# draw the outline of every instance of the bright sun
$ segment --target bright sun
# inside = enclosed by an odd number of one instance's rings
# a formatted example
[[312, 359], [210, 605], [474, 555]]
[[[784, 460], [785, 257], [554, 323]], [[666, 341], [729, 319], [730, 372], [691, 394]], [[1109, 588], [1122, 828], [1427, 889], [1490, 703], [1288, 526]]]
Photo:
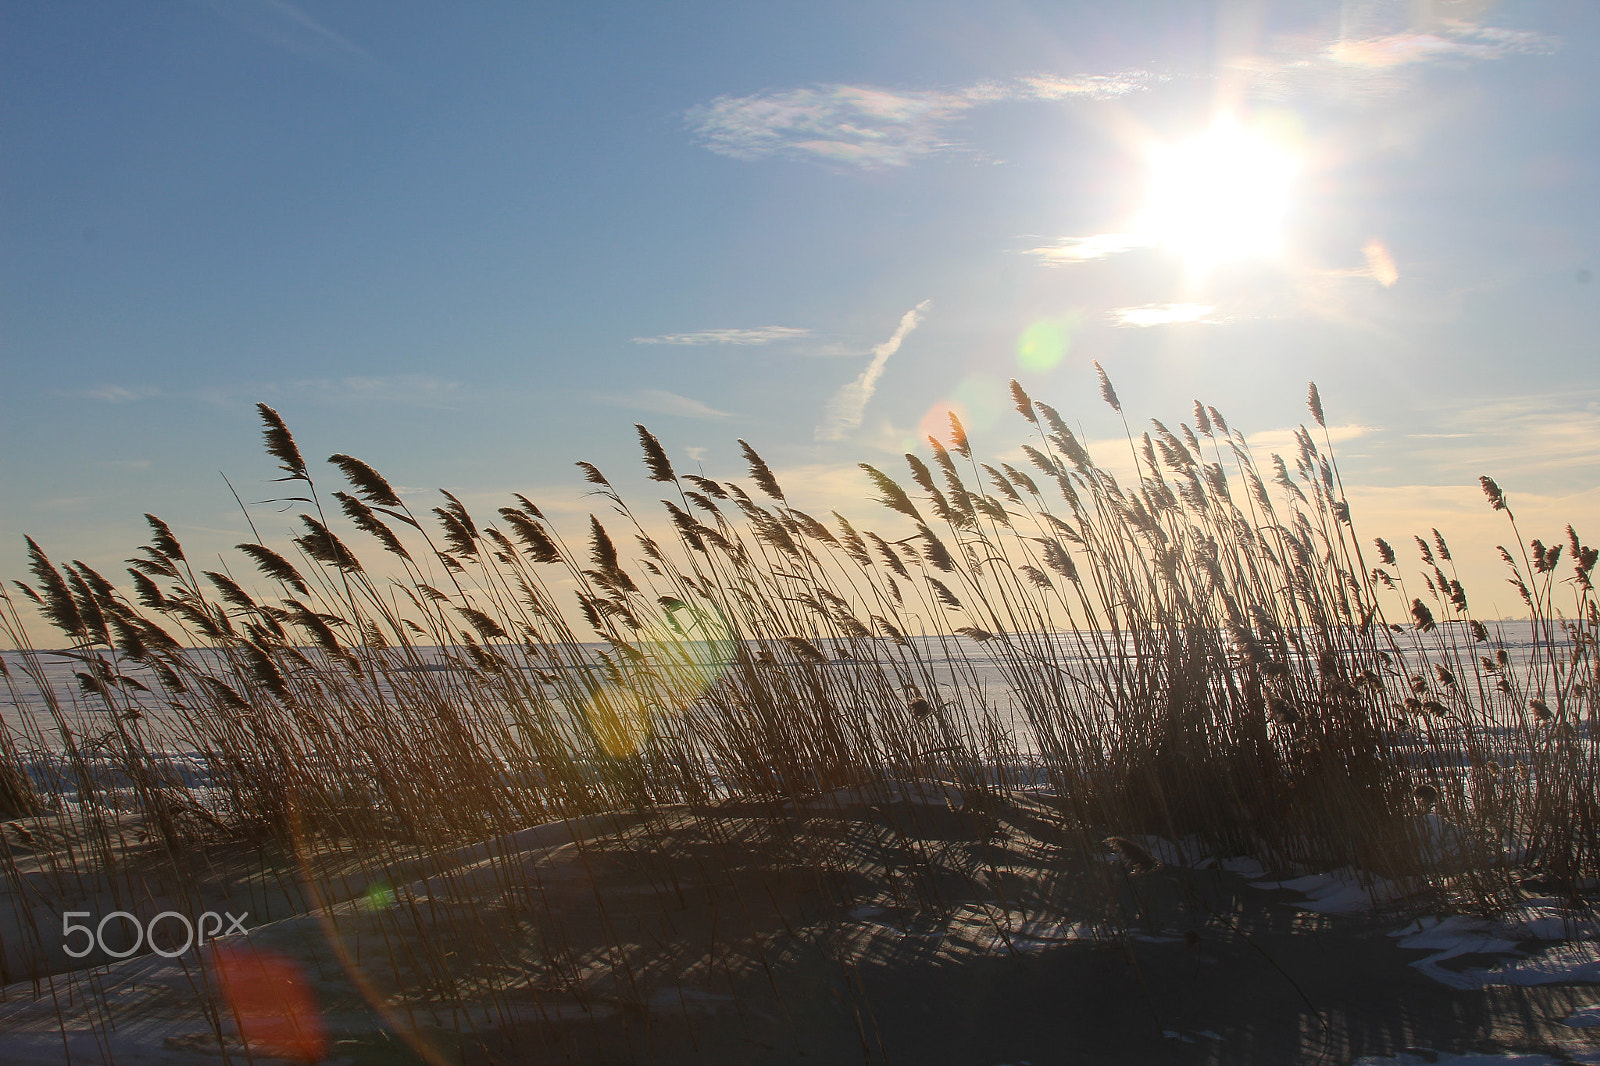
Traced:
[[1154, 147], [1150, 152], [1150, 178], [1145, 207], [1137, 222], [1138, 232], [1154, 243], [1180, 251], [1194, 268], [1204, 269], [1223, 261], [1281, 255], [1293, 183], [1300, 167], [1293, 153], [1278, 140], [1229, 120], [1220, 120], [1205, 132], [1175, 144]]

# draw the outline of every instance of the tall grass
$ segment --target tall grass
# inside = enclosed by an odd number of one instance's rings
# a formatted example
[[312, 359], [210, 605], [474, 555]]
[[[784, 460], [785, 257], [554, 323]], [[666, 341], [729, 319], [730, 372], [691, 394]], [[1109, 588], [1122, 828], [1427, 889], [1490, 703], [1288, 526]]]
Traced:
[[[899, 478], [862, 463], [888, 524], [878, 532], [801, 511], [748, 443], [744, 482], [677, 473], [654, 434], [637, 427], [648, 476], [662, 488], [661, 512], [636, 512], [594, 465], [578, 463], [601, 506], [581, 539], [563, 539], [536, 503], [517, 495], [486, 521], [448, 492], [427, 512], [416, 511], [367, 463], [342, 453], [313, 468], [278, 413], [260, 404], [264, 438], [301, 527], [289, 544], [243, 543], [228, 570], [203, 570], [157, 516], [121, 587], [80, 561], [57, 565], [30, 539], [32, 582], [15, 582], [0, 619], [21, 664], [4, 682], [34, 687], [48, 712], [45, 734], [6, 736], [0, 755], [0, 807], [15, 818], [49, 802], [22, 771], [23, 747], [62, 750], [81, 803], [69, 813], [104, 840], [115, 808], [134, 808], [173, 859], [203, 841], [232, 838], [288, 848], [352, 843], [424, 856], [544, 821], [613, 811], [708, 810], [730, 797], [781, 803], [871, 781], [933, 779], [955, 783], [972, 806], [1034, 774], [1085, 852], [1106, 835], [1192, 837], [1218, 853], [1361, 868], [1436, 886], [1464, 874], [1473, 898], [1490, 902], [1521, 862], [1570, 887], [1600, 875], [1600, 812], [1596, 808], [1594, 548], [1523, 540], [1499, 487], [1484, 479], [1489, 501], [1512, 522], [1505, 561], [1534, 622], [1532, 658], [1519, 665], [1471, 611], [1444, 537], [1419, 538], [1420, 572], [1356, 533], [1314, 385], [1293, 455], [1258, 457], [1216, 409], [1196, 403], [1191, 424], [1126, 433], [1134, 476], [1120, 479], [1094, 458], [1057, 411], [1011, 383], [1026, 439], [1016, 463], [981, 461], [959, 421]], [[169, 771], [161, 752], [198, 750], [211, 768], [211, 790], [200, 795]], [[80, 688], [73, 706], [49, 686], [43, 655], [72, 656]], [[27, 608], [67, 636], [69, 649], [42, 653], [24, 639]], [[1010, 687], [1006, 709], [976, 691], [971, 663], [996, 666]], [[1102, 370], [1102, 398], [1120, 415], [1123, 406]]]

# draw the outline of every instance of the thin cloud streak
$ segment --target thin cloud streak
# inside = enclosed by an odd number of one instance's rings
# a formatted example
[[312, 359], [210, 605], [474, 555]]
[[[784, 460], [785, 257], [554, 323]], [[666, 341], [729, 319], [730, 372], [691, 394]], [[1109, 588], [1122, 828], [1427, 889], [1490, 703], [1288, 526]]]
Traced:
[[1219, 324], [1222, 320], [1214, 316], [1216, 308], [1210, 305], [1179, 303], [1135, 306], [1112, 309], [1109, 313], [1115, 325], [1125, 327], [1148, 327], [1173, 324]]
[[625, 394], [596, 396], [598, 401], [612, 405], [657, 414], [707, 420], [731, 417], [730, 413], [718, 410], [700, 401], [664, 390], [652, 389], [644, 389]]
[[270, 394], [278, 393], [331, 404], [373, 403], [436, 408], [449, 407], [462, 398], [460, 384], [426, 375], [389, 375], [385, 376], [349, 376], [333, 379], [302, 379], [262, 386], [255, 391]]
[[292, 398], [332, 404], [377, 403], [405, 406], [440, 408], [451, 407], [466, 397], [459, 383], [419, 374], [355, 375], [334, 378], [311, 378], [196, 386], [180, 391], [171, 391], [152, 385], [103, 384], [71, 395], [112, 404], [132, 403], [157, 398], [205, 403], [225, 406], [247, 401]]
[[1600, 397], [1591, 390], [1576, 390], [1572, 393], [1505, 397], [1453, 411], [1437, 419], [1437, 428], [1447, 433], [1466, 431], [1466, 440], [1451, 439], [1436, 446], [1418, 445], [1408, 454], [1416, 460], [1469, 481], [1484, 473], [1496, 477], [1512, 492], [1518, 479], [1526, 479], [1547, 489], [1579, 479], [1592, 479], [1600, 468]]
[[70, 497], [58, 497], [41, 500], [31, 504], [34, 510], [49, 512], [83, 512], [91, 510], [95, 498], [87, 496], [72, 496]]
[[800, 339], [811, 335], [811, 330], [802, 328], [778, 326], [770, 326], [752, 329], [714, 329], [691, 332], [631, 338], [631, 342], [637, 344], [694, 346], [715, 345], [762, 345]]
[[1327, 49], [1326, 55], [1335, 62], [1359, 67], [1386, 68], [1450, 58], [1492, 60], [1514, 55], [1549, 54], [1558, 44], [1554, 38], [1530, 32], [1487, 27], [1456, 27], [1437, 33], [1398, 33], [1365, 39], [1337, 41]]
[[984, 82], [953, 90], [894, 90], [871, 86], [835, 84], [763, 92], [741, 97], [721, 96], [689, 110], [685, 116], [692, 133], [712, 152], [742, 160], [782, 157], [867, 169], [907, 165], [919, 157], [956, 147], [944, 135], [941, 129], [977, 107], [1008, 101], [1059, 101], [1071, 99], [1109, 99], [1142, 90], [1159, 78], [1143, 71], [1111, 75], [1079, 76], [1039, 75], [1002, 82]]
[[194, 0], [199, 4], [241, 29], [300, 58], [331, 68], [372, 67], [374, 57], [367, 51], [318, 21], [286, 0]]
[[1024, 250], [1022, 254], [1032, 256], [1049, 265], [1064, 265], [1096, 260], [1141, 248], [1151, 247], [1156, 243], [1154, 239], [1145, 235], [1129, 233], [1108, 233], [1082, 237], [1064, 237], [1052, 245]]
[[[1246, 440], [1251, 450], [1260, 458], [1272, 453], [1291, 456], [1299, 447], [1295, 429], [1281, 428], [1254, 432], [1247, 435]], [[1315, 428], [1314, 440], [1321, 445], [1324, 433], [1334, 444], [1370, 436], [1376, 432], [1374, 427], [1358, 423], [1344, 423]]]
[[839, 441], [860, 426], [866, 406], [874, 394], [886, 362], [898, 351], [906, 337], [918, 326], [931, 304], [931, 300], [924, 300], [903, 315], [897, 328], [889, 339], [873, 348], [871, 360], [856, 380], [841, 387], [829, 402], [824, 422], [815, 429], [815, 439], [819, 441]]
[[162, 394], [162, 390], [154, 386], [136, 386], [130, 387], [113, 384], [106, 384], [87, 390], [83, 395], [90, 399], [113, 403], [133, 402], [152, 398]]

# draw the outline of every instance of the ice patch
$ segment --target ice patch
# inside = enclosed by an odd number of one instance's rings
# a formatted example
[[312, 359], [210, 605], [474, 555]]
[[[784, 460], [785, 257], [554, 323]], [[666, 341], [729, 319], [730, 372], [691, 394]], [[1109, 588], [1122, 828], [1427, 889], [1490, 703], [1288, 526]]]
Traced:
[[1480, 975], [1488, 971], [1459, 971], [1448, 969], [1440, 965], [1443, 961], [1469, 954], [1516, 954], [1518, 942], [1496, 933], [1496, 923], [1459, 914], [1441, 919], [1436, 917], [1417, 919], [1415, 932], [1409, 932], [1410, 928], [1389, 935], [1400, 937], [1399, 947], [1430, 952], [1427, 957], [1410, 963], [1413, 967], [1441, 984], [1458, 989], [1475, 989], [1484, 987]]
[[[1398, 938], [1400, 948], [1429, 951], [1430, 955], [1410, 965], [1447, 987], [1470, 990], [1496, 986], [1524, 986], [1561, 983], [1600, 983], [1600, 947], [1595, 944], [1596, 930], [1593, 919], [1575, 916], [1551, 899], [1533, 899], [1497, 921], [1460, 915], [1443, 918], [1423, 918], [1390, 935]], [[1474, 954], [1511, 956], [1508, 960], [1490, 969], [1456, 970], [1439, 965], [1450, 959]], [[1525, 955], [1520, 946], [1529, 941], [1559, 941]], [[1600, 1025], [1600, 1008], [1594, 1020], [1574, 1024], [1583, 1026]]]
[[1600, 983], [1600, 952], [1593, 943], [1564, 943], [1551, 948], [1534, 957], [1509, 962], [1493, 970], [1480, 973], [1483, 984], [1477, 987], [1492, 985], [1527, 986], [1533, 985], [1575, 983]]

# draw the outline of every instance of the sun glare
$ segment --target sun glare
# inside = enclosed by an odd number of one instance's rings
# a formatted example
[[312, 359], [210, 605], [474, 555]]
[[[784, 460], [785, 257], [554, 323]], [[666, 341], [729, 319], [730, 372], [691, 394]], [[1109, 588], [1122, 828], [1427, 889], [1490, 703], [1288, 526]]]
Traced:
[[1145, 207], [1137, 222], [1138, 230], [1156, 244], [1174, 249], [1185, 256], [1193, 267], [1202, 269], [1224, 261], [1248, 258], [1270, 258], [1281, 254], [1293, 183], [1299, 169], [1296, 157], [1281, 140], [1233, 121], [1220, 121], [1204, 132], [1175, 144], [1158, 146], [1150, 150], [1150, 177]]

